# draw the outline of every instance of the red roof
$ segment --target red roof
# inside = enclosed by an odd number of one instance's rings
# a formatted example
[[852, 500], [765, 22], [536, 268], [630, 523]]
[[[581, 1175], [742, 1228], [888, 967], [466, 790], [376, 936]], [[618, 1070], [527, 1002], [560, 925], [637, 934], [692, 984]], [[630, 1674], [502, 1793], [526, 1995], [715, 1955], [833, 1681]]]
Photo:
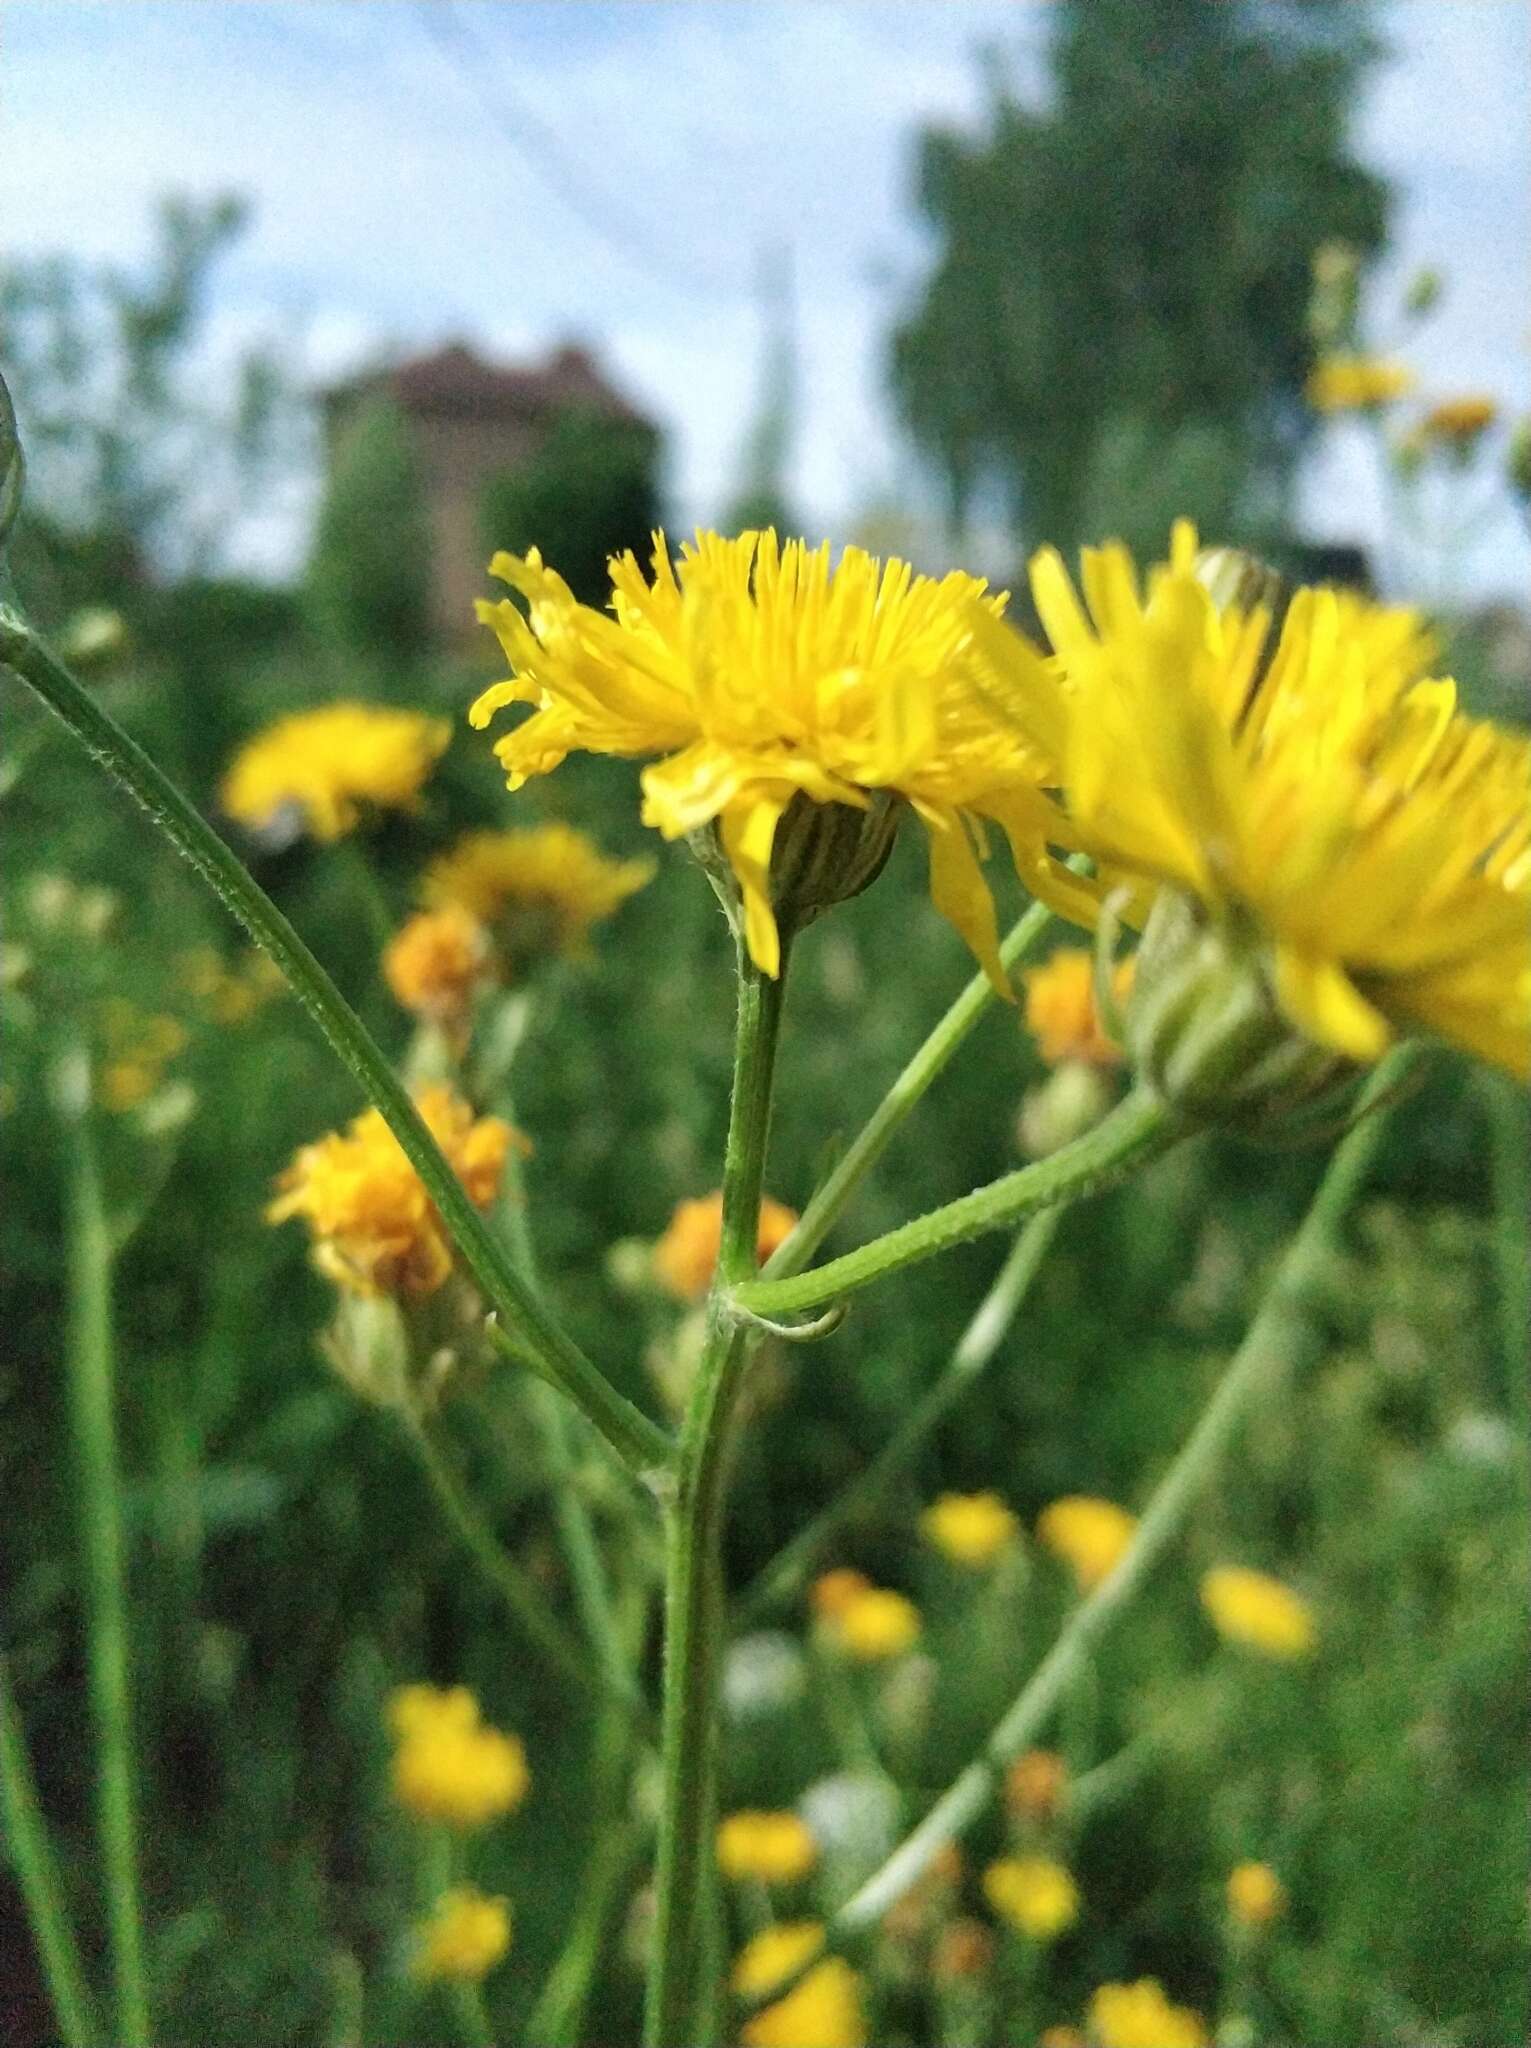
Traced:
[[572, 407], [589, 407], [610, 417], [644, 424], [641, 415], [605, 380], [590, 354], [577, 344], [560, 345], [541, 366], [503, 367], [487, 362], [462, 343], [451, 343], [434, 352], [347, 380], [325, 394], [331, 400], [344, 399], [363, 389], [385, 389], [408, 415], [486, 419], [534, 419]]

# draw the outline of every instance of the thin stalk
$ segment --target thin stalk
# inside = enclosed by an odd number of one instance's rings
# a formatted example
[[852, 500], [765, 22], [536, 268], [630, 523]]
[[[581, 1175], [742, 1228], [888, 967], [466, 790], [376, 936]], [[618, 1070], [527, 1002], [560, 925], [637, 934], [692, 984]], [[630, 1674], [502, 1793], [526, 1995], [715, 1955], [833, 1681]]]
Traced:
[[12, 609], [0, 605], [0, 657], [45, 701], [92, 757], [131, 795], [278, 967], [371, 1104], [379, 1110], [425, 1185], [460, 1255], [515, 1340], [541, 1372], [582, 1409], [614, 1452], [638, 1473], [663, 1469], [671, 1462], [669, 1435], [618, 1392], [528, 1290], [469, 1198], [381, 1050], [302, 939], [214, 831], [128, 734], [105, 712]]
[[743, 1594], [735, 1609], [736, 1626], [744, 1627], [756, 1622], [765, 1610], [794, 1596], [831, 1542], [851, 1521], [879, 1498], [895, 1476], [904, 1471], [937, 1426], [993, 1360], [1025, 1297], [1062, 1219], [1057, 1208], [1042, 1211], [1023, 1227], [988, 1291], [971, 1318], [947, 1364], [877, 1455], [839, 1495], [777, 1553]]
[[0, 1813], [7, 1852], [13, 1866], [65, 2048], [95, 2048], [98, 2039], [75, 1938], [62, 1897], [57, 1866], [31, 1772], [20, 1715], [11, 1693], [6, 1661], [0, 1657]]
[[1055, 1154], [1020, 1169], [803, 1274], [783, 1280], [760, 1279], [737, 1285], [732, 1299], [751, 1314], [773, 1319], [830, 1302], [985, 1232], [1001, 1228], [1047, 1208], [1070, 1203], [1111, 1185], [1173, 1146], [1187, 1131], [1156, 1098], [1136, 1088], [1098, 1126]]
[[666, 1513], [666, 1591], [662, 1771], [655, 1936], [645, 2018], [645, 2048], [702, 2048], [713, 2033], [713, 1988], [702, 1983], [700, 1934], [715, 1823], [719, 1667], [726, 1626], [721, 1547], [731, 1427], [748, 1363], [758, 1343], [758, 1332], [741, 1325], [728, 1309], [728, 1290], [754, 1270], [774, 1068], [787, 969], [785, 948], [778, 980], [765, 976], [751, 963], [741, 938], [732, 1101], [723, 1172], [721, 1243], [704, 1348], [683, 1426], [672, 1497]]
[[1257, 1396], [1285, 1378], [1310, 1335], [1305, 1305], [1340, 1220], [1363, 1182], [1382, 1140], [1386, 1120], [1374, 1108], [1421, 1056], [1418, 1047], [1403, 1046], [1382, 1061], [1363, 1094], [1354, 1124], [1338, 1147], [1256, 1317], [1201, 1416], [1148, 1503], [1130, 1545], [1115, 1569], [1072, 1611], [1060, 1635], [973, 1760], [893, 1853], [832, 1917], [823, 1944], [759, 2004], [779, 2000], [828, 1949], [837, 1949], [878, 1921], [990, 1802], [1008, 1764], [1042, 1734], [1074, 1674], [1090, 1656], [1184, 1526], [1191, 1508], [1212, 1479]]
[[[969, 981], [894, 1081], [869, 1120], [812, 1197], [794, 1229], [765, 1264], [763, 1277], [774, 1280], [798, 1274], [821, 1244], [876, 1161], [991, 1005], [999, 999], [987, 974], [980, 972]], [[999, 945], [1001, 963], [1008, 972], [1030, 955], [1054, 916], [1043, 903], [1030, 906]]]
[[1531, 1263], [1527, 1260], [1526, 1234], [1531, 1218], [1531, 1126], [1525, 1095], [1502, 1075], [1485, 1072], [1479, 1076], [1480, 1100], [1488, 1125], [1493, 1212], [1492, 1231], [1497, 1303], [1501, 1329], [1509, 1411], [1523, 1433], [1531, 1419], [1531, 1383], [1528, 1379], [1527, 1347], [1531, 1334]]
[[152, 2039], [146, 1988], [139, 1869], [137, 1797], [121, 1499], [114, 1415], [115, 1352], [111, 1295], [112, 1245], [86, 1111], [70, 1118], [72, 1150], [68, 1247], [69, 1326], [66, 1347], [68, 1395], [79, 1483], [87, 1665], [97, 1751], [97, 1817], [106, 1893], [107, 1924], [115, 1987], [116, 2039], [126, 2048], [147, 2048]]

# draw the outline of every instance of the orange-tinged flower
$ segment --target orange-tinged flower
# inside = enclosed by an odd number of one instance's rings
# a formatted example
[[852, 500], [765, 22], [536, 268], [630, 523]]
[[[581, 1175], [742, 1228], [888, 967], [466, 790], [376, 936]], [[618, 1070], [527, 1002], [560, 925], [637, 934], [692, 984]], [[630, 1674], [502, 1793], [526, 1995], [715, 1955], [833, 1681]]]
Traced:
[[854, 1595], [825, 1622], [832, 1642], [846, 1654], [859, 1662], [881, 1662], [903, 1655], [920, 1637], [922, 1626], [919, 1611], [907, 1597], [894, 1590], [872, 1586]]
[[1427, 411], [1421, 423], [1421, 430], [1428, 438], [1455, 443], [1470, 443], [1475, 441], [1493, 425], [1498, 416], [1499, 409], [1495, 399], [1483, 394], [1467, 394], [1438, 402]]
[[[1024, 972], [1026, 1026], [1036, 1039], [1041, 1057], [1050, 1066], [1073, 1060], [1092, 1066], [1119, 1065], [1122, 1049], [1107, 1032], [1100, 1017], [1095, 996], [1093, 954], [1082, 948], [1060, 947], [1043, 964]], [[1118, 1003], [1124, 1003], [1132, 985], [1134, 963], [1129, 958], [1117, 964], [1111, 980]]]
[[833, 1567], [816, 1578], [810, 1589], [810, 1603], [817, 1617], [829, 1621], [837, 1619], [859, 1598], [871, 1589], [871, 1582], [864, 1574], [852, 1567]]
[[1059, 1810], [1066, 1790], [1068, 1775], [1066, 1763], [1061, 1755], [1049, 1750], [1034, 1748], [1023, 1753], [1008, 1768], [1005, 1781], [1006, 1802], [1011, 1812], [1019, 1818], [1035, 1823], [1050, 1820]]
[[420, 788], [451, 737], [449, 723], [423, 714], [355, 702], [338, 702], [280, 719], [247, 743], [234, 758], [221, 785], [220, 800], [227, 815], [256, 830], [271, 828], [285, 811], [293, 811], [308, 834], [321, 841], [334, 841], [355, 829], [365, 809], [415, 809]]
[[[704, 1197], [683, 1200], [676, 1207], [663, 1235], [654, 1245], [652, 1260], [655, 1277], [667, 1291], [682, 1301], [700, 1301], [710, 1286], [719, 1256], [722, 1226], [722, 1194], [717, 1191]], [[762, 1197], [756, 1256], [762, 1264], [790, 1234], [798, 1220], [797, 1212], [768, 1196]]]
[[1137, 1528], [1136, 1518], [1112, 1501], [1091, 1497], [1066, 1496], [1050, 1504], [1038, 1518], [1037, 1532], [1041, 1542], [1072, 1569], [1081, 1589], [1087, 1592], [1106, 1578], [1123, 1556]]
[[386, 984], [403, 1007], [419, 1017], [443, 1024], [455, 1024], [464, 1017], [474, 990], [483, 978], [489, 963], [488, 938], [478, 920], [459, 905], [447, 904], [438, 910], [421, 912], [410, 918], [390, 940], [381, 960]]

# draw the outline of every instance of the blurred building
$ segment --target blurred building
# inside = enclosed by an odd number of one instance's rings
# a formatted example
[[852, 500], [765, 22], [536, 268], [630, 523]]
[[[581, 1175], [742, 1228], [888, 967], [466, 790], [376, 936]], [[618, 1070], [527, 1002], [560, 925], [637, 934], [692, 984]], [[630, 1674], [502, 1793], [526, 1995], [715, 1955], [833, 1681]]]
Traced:
[[540, 365], [517, 366], [489, 363], [464, 344], [454, 341], [435, 352], [361, 374], [321, 392], [327, 462], [331, 462], [347, 428], [362, 405], [379, 396], [393, 400], [409, 424], [425, 490], [432, 545], [432, 618], [444, 637], [458, 637], [473, 614], [473, 599], [483, 593], [485, 555], [482, 510], [491, 483], [535, 460], [558, 418], [572, 412], [592, 413], [629, 425], [652, 427], [607, 380], [592, 355], [578, 344], [563, 343]]

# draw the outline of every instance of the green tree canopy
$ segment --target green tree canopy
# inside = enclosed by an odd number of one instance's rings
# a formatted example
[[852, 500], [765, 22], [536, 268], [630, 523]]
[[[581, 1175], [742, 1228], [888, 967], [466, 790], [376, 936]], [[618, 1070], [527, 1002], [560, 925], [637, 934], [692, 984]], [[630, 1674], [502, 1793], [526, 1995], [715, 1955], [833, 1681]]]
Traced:
[[523, 552], [535, 544], [582, 601], [603, 607], [610, 594], [607, 559], [629, 548], [646, 560], [653, 530], [662, 522], [657, 472], [660, 442], [654, 430], [640, 421], [612, 417], [588, 407], [570, 407], [557, 417], [539, 451], [529, 462], [492, 480], [485, 492], [482, 513], [487, 548]]
[[1384, 238], [1388, 193], [1349, 153], [1347, 119], [1374, 45], [1361, 0], [1058, 0], [1051, 103], [1044, 112], [1024, 108], [997, 83], [983, 134], [928, 130], [920, 141], [917, 200], [937, 239], [934, 268], [892, 340], [892, 384], [905, 423], [942, 478], [958, 520], [976, 491], [997, 489], [1029, 539], [1074, 544], [1107, 516], [1118, 532], [1160, 513], [1172, 480], [1183, 494], [1181, 506], [1234, 537], [1275, 527], [1307, 422], [1300, 394], [1312, 353], [1305, 325], [1313, 251], [1333, 237], [1374, 253]]
[[322, 637], [342, 649], [391, 663], [409, 659], [425, 649], [430, 635], [430, 538], [424, 490], [407, 420], [393, 400], [380, 395], [366, 398], [340, 429], [333, 454], [307, 577], [307, 599], [314, 625]]

